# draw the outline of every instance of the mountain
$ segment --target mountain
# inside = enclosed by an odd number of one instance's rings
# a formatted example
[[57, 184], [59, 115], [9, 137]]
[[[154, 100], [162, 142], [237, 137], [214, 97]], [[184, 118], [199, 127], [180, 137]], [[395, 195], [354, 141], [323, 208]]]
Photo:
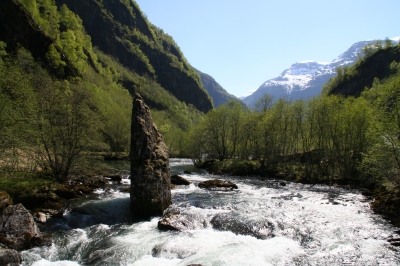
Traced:
[[213, 77], [200, 71], [196, 69], [195, 69], [198, 74], [200, 75], [201, 81], [204, 87], [208, 92], [211, 97], [212, 97], [214, 106], [217, 107], [226, 103], [231, 100], [233, 100], [237, 101], [242, 104], [241, 105], [245, 107], [246, 105], [242, 100], [231, 94], [230, 94], [218, 83], [216, 81]]
[[385, 87], [398, 87], [399, 68], [400, 56], [400, 45], [391, 46], [379, 49], [369, 56], [360, 60], [350, 68], [345, 69], [338, 75], [329, 81], [324, 88], [327, 94], [339, 94], [345, 96], [353, 96], [358, 97], [367, 88], [375, 87], [376, 91], [380, 86]]
[[268, 80], [264, 83], [255, 91], [240, 98], [251, 107], [254, 107], [259, 98], [265, 94], [269, 94], [273, 96], [275, 100], [282, 98], [288, 98], [293, 100], [300, 99], [308, 99], [313, 97], [319, 95], [324, 84], [337, 73], [336, 68], [339, 67], [351, 66], [358, 60], [361, 49], [366, 45], [374, 43], [375, 39], [370, 41], [361, 41], [354, 44], [346, 51], [340, 55], [330, 63], [324, 63], [313, 61], [306, 61], [294, 63], [287, 69], [283, 71], [281, 75], [276, 78]]
[[136, 2], [119, 0], [114, 1], [108, 0], [103, 1], [91, 0], [80, 1], [72, 0], [57, 0], [56, 3], [58, 7], [65, 5], [82, 19], [82, 23], [87, 33], [90, 35], [93, 45], [97, 47], [103, 52], [115, 58], [126, 67], [144, 76], [150, 77], [156, 81], [164, 88], [170, 92], [179, 100], [192, 105], [202, 112], [207, 112], [213, 107], [209, 96], [203, 87], [197, 74], [184, 57], [179, 48], [170, 36], [166, 34], [160, 29], [150, 23], [142, 13]]
[[[0, 0], [0, 105], [3, 111], [0, 115], [0, 139], [2, 151], [11, 149], [2, 145], [5, 143], [10, 146], [17, 142], [22, 146], [36, 147], [28, 157], [32, 158], [34, 152], [42, 152], [44, 146], [51, 144], [55, 150], [48, 153], [49, 163], [45, 168], [53, 170], [52, 162], [59, 162], [49, 156], [58, 156], [57, 150], [69, 151], [66, 146], [74, 144], [81, 151], [100, 151], [118, 155], [128, 150], [132, 104], [132, 95], [139, 93], [149, 107], [155, 124], [164, 131], [167, 144], [176, 154], [184, 152], [183, 145], [188, 131], [201, 120], [204, 114], [213, 108], [212, 99], [204, 88], [199, 75], [187, 61], [172, 37], [150, 23], [133, 0], [87, 0], [83, 1], [57, 0]], [[75, 151], [61, 155], [67, 164], [59, 166], [69, 168], [74, 158], [67, 158], [68, 154], [75, 157], [80, 153]], [[60, 169], [55, 166], [54, 175], [65, 177], [68, 169]], [[62, 133], [64, 129], [75, 133], [74, 138]], [[40, 143], [35, 141], [40, 133], [44, 136]], [[8, 155], [3, 153], [0, 157], [7, 159]], [[72, 118], [79, 122], [70, 124]]]

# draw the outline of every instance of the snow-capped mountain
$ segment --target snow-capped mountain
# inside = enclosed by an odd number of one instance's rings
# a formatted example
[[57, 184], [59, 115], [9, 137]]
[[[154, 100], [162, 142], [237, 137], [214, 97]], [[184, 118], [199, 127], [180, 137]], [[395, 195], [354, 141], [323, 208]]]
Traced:
[[375, 42], [375, 40], [371, 40], [369, 41], [362, 41], [354, 44], [345, 52], [329, 63], [318, 62], [314, 61], [306, 61], [294, 63], [287, 69], [283, 71], [281, 75], [276, 78], [268, 80], [264, 83], [256, 90], [248, 93], [240, 98], [251, 107], [254, 107], [256, 102], [265, 94], [269, 94], [273, 96], [275, 101], [281, 98], [288, 98], [292, 100], [301, 99], [307, 99], [319, 95], [323, 86], [328, 80], [336, 75], [336, 68], [354, 64], [357, 60], [360, 52], [363, 47], [367, 45]]

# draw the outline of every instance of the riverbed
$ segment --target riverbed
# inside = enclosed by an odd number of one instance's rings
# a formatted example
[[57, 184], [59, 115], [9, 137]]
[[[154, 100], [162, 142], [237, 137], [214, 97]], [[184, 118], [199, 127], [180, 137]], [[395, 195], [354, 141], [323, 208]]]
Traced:
[[[391, 245], [387, 240], [400, 237], [396, 232], [399, 228], [394, 227], [381, 217], [372, 213], [369, 207], [370, 198], [363, 196], [360, 191], [322, 185], [306, 185], [275, 180], [226, 176], [213, 176], [193, 167], [192, 162], [186, 159], [170, 159], [171, 173], [177, 173], [191, 182], [189, 186], [178, 186], [172, 190], [173, 204], [170, 208], [178, 212], [190, 222], [183, 232], [157, 230], [157, 223], [160, 217], [154, 217], [145, 221], [138, 221], [130, 212], [129, 192], [120, 192], [122, 188], [129, 186], [129, 174], [125, 165], [117, 167], [124, 178], [122, 184], [111, 184], [105, 189], [97, 190], [95, 194], [72, 202], [66, 209], [62, 218], [49, 220], [43, 230], [53, 233], [53, 245], [49, 247], [36, 248], [23, 252], [24, 265], [64, 265], [181, 265], [200, 264], [204, 266], [215, 265], [400, 265], [400, 249]], [[212, 178], [220, 178], [227, 179], [237, 184], [240, 189], [229, 191], [209, 191], [198, 188], [197, 183]], [[192, 174], [184, 174], [184, 170], [190, 170]]]

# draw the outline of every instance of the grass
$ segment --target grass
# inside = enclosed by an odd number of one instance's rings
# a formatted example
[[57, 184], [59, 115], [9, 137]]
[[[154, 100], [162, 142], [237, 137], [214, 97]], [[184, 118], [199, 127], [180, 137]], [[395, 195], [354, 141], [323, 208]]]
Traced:
[[51, 190], [59, 188], [62, 185], [56, 181], [50, 179], [48, 176], [36, 174], [16, 172], [0, 172], [0, 189], [7, 192], [13, 199], [14, 202], [18, 202], [17, 198], [21, 195], [30, 193], [34, 192], [38, 192], [42, 190]]

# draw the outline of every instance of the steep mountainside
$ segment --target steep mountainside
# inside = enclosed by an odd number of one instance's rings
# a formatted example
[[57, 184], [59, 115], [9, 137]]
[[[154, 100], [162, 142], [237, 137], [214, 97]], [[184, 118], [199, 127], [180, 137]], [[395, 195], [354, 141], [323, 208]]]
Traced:
[[[118, 155], [127, 151], [129, 141], [132, 100], [129, 94], [139, 93], [151, 109], [153, 120], [163, 130], [166, 142], [171, 151], [178, 153], [184, 152], [183, 144], [189, 130], [202, 119], [203, 114], [213, 107], [211, 98], [203, 87], [198, 74], [188, 63], [172, 38], [150, 23], [141, 13], [135, 2], [128, 0], [106, 0], [64, 1], [82, 12], [82, 18], [69, 9], [67, 5], [51, 0], [1, 0], [0, 5], [0, 108], [0, 145], [20, 142], [24, 145], [35, 147], [42, 153], [40, 145], [49, 145], [45, 143], [30, 142], [37, 139], [37, 134], [43, 134], [42, 142], [46, 142], [54, 136], [58, 139], [49, 141], [58, 149], [58, 145], [68, 145], [67, 141], [61, 139], [61, 134], [52, 135], [46, 131], [55, 128], [61, 131], [70, 126], [80, 126], [79, 130], [70, 131], [79, 134], [79, 150], [100, 151]], [[66, 177], [68, 170], [55, 167], [54, 175]], [[69, 123], [70, 116], [79, 116], [80, 123]], [[10, 158], [9, 154], [2, 152], [0, 158]], [[72, 162], [74, 159], [63, 157], [64, 162]], [[49, 127], [41, 125], [44, 120]], [[58, 160], [49, 159], [49, 164]], [[51, 157], [56, 152], [49, 152]], [[88, 36], [89, 29], [92, 36]], [[95, 40], [97, 47], [93, 45]], [[65, 168], [71, 167], [65, 164]]]
[[239, 102], [242, 106], [246, 106], [246, 104], [241, 100], [235, 96], [231, 94], [228, 93], [220, 84], [216, 82], [214, 78], [209, 75], [202, 72], [196, 69], [195, 69], [200, 76], [202, 83], [204, 87], [208, 92], [211, 97], [212, 97], [214, 106], [217, 107], [226, 103], [231, 100], [234, 100]]
[[52, 38], [44, 33], [41, 28], [36, 26], [35, 23], [30, 15], [25, 9], [20, 6], [16, 0], [5, 0], [0, 2], [0, 40], [7, 42], [10, 48], [15, 48], [19, 44], [32, 51], [33, 57], [43, 57], [47, 51], [49, 46], [53, 42]]
[[397, 72], [396, 68], [397, 64], [391, 64], [394, 62], [400, 62], [400, 46], [393, 46], [385, 49], [381, 49], [377, 51], [369, 57], [359, 61], [350, 69], [344, 72], [342, 77], [337, 77], [331, 81], [333, 84], [327, 88], [329, 94], [340, 94], [346, 96], [360, 96], [361, 92], [367, 87], [371, 88], [376, 77], [380, 80], [387, 78], [392, 74]]
[[279, 77], [269, 80], [264, 83], [255, 91], [240, 98], [250, 106], [253, 107], [260, 97], [265, 94], [271, 94], [274, 98], [276, 100], [280, 98], [289, 98], [293, 100], [300, 99], [307, 99], [320, 94], [323, 85], [331, 78], [337, 74], [336, 67], [343, 67], [352, 65], [357, 61], [359, 53], [364, 46], [374, 43], [376, 41], [362, 41], [354, 44], [345, 52], [329, 63], [321, 63], [313, 61], [298, 62], [292, 65], [282, 73]]
[[82, 19], [86, 31], [91, 37], [92, 43], [105, 53], [118, 59], [120, 63], [142, 75], [152, 77], [163, 87], [180, 100], [193, 105], [202, 112], [208, 112], [212, 107], [211, 99], [203, 87], [197, 74], [187, 62], [173, 41], [171, 37], [165, 34], [159, 29], [152, 25], [145, 19], [138, 6], [135, 2], [122, 0], [113, 1], [109, 0], [102, 1], [96, 0], [77, 1], [73, 0], [56, 0], [58, 6], [65, 4]]

